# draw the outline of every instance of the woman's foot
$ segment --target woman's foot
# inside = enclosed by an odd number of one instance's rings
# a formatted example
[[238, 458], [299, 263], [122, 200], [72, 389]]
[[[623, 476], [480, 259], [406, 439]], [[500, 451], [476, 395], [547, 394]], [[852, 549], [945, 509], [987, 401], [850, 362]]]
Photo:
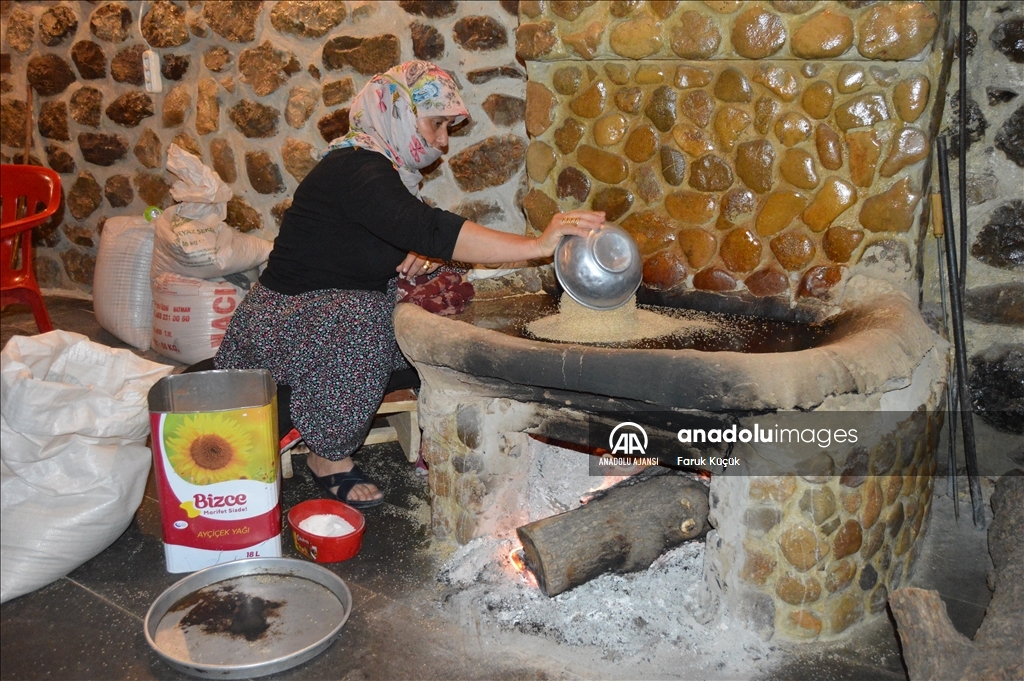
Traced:
[[[350, 456], [337, 462], [330, 460], [311, 452], [307, 457], [307, 464], [311, 472], [318, 477], [323, 477], [334, 474], [350, 472], [356, 465]], [[372, 483], [356, 484], [348, 493], [343, 501], [367, 502], [382, 499], [383, 495], [379, 489]], [[338, 488], [334, 487], [329, 490], [335, 497]]]

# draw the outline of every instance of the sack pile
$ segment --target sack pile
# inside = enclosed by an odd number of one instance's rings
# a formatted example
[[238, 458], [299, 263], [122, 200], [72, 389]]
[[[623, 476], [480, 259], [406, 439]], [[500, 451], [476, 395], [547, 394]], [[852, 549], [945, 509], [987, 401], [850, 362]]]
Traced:
[[232, 315], [267, 260], [273, 243], [238, 231], [226, 224], [227, 203], [233, 192], [202, 160], [173, 144], [168, 151], [167, 169], [180, 179], [171, 186], [170, 195], [178, 202], [149, 222], [142, 218], [113, 218], [104, 225], [97, 258], [93, 303], [100, 325], [125, 342], [141, 350], [153, 349], [160, 354], [189, 365], [215, 356]]

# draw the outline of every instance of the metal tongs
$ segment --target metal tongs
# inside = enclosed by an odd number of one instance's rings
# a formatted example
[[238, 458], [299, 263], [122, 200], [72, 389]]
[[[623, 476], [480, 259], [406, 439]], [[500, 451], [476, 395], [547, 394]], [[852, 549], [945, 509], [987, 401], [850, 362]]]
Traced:
[[[954, 238], [954, 227], [948, 165], [948, 153], [945, 136], [940, 136], [937, 141], [943, 229], [941, 226], [945, 248], [945, 261], [948, 272], [948, 280], [955, 359], [955, 380], [947, 393], [948, 405], [955, 410], [958, 406], [961, 419], [966, 465], [972, 504], [973, 519], [975, 526], [982, 530], [986, 524], [983, 497], [977, 465], [972, 403], [968, 381], [966, 350], [963, 319], [961, 278], [957, 263], [957, 248]], [[955, 412], [950, 412], [950, 466], [948, 474], [951, 478], [951, 491], [953, 495], [955, 512], [958, 518], [959, 512], [957, 489], [957, 468], [955, 446]], [[962, 236], [966, 229], [966, 206], [962, 206], [960, 230]], [[964, 166], [965, 148], [960, 146], [960, 165]], [[965, 186], [961, 184], [961, 198], [965, 200]], [[942, 264], [940, 259], [939, 267], [941, 284]], [[943, 294], [943, 310], [946, 315], [945, 298]]]

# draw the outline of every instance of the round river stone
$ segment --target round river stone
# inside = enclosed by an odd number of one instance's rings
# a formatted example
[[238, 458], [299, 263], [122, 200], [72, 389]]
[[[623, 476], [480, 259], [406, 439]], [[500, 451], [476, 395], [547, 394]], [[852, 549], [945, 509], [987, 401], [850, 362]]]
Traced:
[[758, 193], [763, 193], [770, 190], [773, 182], [773, 164], [775, 160], [775, 152], [770, 142], [762, 139], [744, 143], [738, 146], [736, 162], [736, 171], [739, 176], [748, 187]]
[[760, 297], [773, 296], [781, 294], [789, 290], [789, 281], [786, 275], [773, 267], [769, 267], [757, 271], [746, 278], [744, 282], [750, 292], [754, 295]]
[[800, 149], [787, 149], [780, 164], [780, 171], [784, 179], [797, 187], [810, 190], [815, 188], [819, 183], [819, 178], [814, 166], [814, 161], [810, 154]]
[[901, 2], [884, 5], [876, 5], [864, 13], [858, 23], [858, 50], [862, 56], [870, 59], [891, 60], [906, 60], [920, 53], [931, 40], [938, 27], [938, 17], [921, 2]]
[[717, 52], [721, 41], [721, 34], [711, 19], [696, 11], [690, 10], [680, 14], [678, 21], [679, 25], [672, 28], [670, 46], [673, 52], [681, 58], [691, 60], [700, 60], [709, 58]]
[[799, 231], [791, 231], [776, 236], [770, 243], [770, 247], [779, 263], [788, 271], [799, 271], [812, 261], [816, 251], [814, 244], [810, 237]]
[[754, 6], [741, 13], [735, 21], [731, 35], [733, 47], [740, 56], [751, 59], [761, 59], [771, 56], [780, 50], [785, 43], [787, 35], [784, 21], [776, 14], [769, 12], [758, 6]]
[[750, 102], [753, 96], [750, 84], [745, 75], [738, 69], [734, 67], [728, 67], [721, 72], [715, 85], [714, 92], [716, 99], [727, 102]]
[[930, 89], [930, 80], [922, 74], [916, 74], [897, 83], [893, 93], [893, 101], [897, 113], [902, 120], [908, 123], [915, 122], [924, 110], [928, 100]]
[[762, 250], [761, 242], [749, 228], [739, 228], [730, 232], [723, 240], [720, 252], [723, 261], [732, 272], [743, 273], [753, 271], [760, 262]]
[[818, 125], [815, 134], [815, 144], [819, 159], [823, 167], [830, 170], [838, 170], [842, 165], [843, 160], [842, 151], [842, 144], [838, 134], [827, 125], [823, 123]]
[[830, 177], [825, 182], [824, 187], [820, 190], [812, 203], [802, 214], [802, 219], [814, 232], [821, 232], [830, 225], [832, 221], [844, 212], [856, 202], [857, 196], [856, 189], [849, 183], [836, 177]]
[[696, 269], [702, 268], [709, 264], [716, 253], [717, 247], [715, 239], [711, 234], [701, 229], [682, 229], [677, 236], [677, 246], [686, 257], [690, 266]]
[[834, 101], [834, 90], [831, 84], [823, 80], [817, 80], [805, 89], [801, 99], [801, 104], [805, 112], [814, 118], [820, 120], [825, 119], [831, 112]]
[[796, 192], [788, 191], [778, 191], [770, 194], [762, 206], [755, 223], [758, 234], [765, 236], [771, 236], [783, 230], [803, 211], [807, 204], [806, 198]]
[[[714, 154], [708, 154], [696, 160], [691, 165], [689, 184], [696, 189], [703, 191], [723, 191], [729, 188], [733, 182], [733, 174], [727, 162]], [[739, 170], [739, 163], [736, 168]]]
[[836, 57], [844, 53], [853, 45], [854, 29], [852, 20], [844, 14], [826, 9], [812, 16], [809, 20], [794, 32], [791, 42], [791, 50], [795, 56], [805, 59], [819, 59]]
[[832, 226], [825, 233], [822, 240], [822, 247], [827, 257], [835, 263], [844, 263], [848, 262], [853, 252], [863, 240], [864, 236], [863, 231], [855, 231], [841, 226]]
[[644, 124], [630, 132], [623, 150], [626, 157], [635, 162], [640, 163], [644, 162], [651, 158], [657, 149], [659, 140], [657, 132], [651, 125]]

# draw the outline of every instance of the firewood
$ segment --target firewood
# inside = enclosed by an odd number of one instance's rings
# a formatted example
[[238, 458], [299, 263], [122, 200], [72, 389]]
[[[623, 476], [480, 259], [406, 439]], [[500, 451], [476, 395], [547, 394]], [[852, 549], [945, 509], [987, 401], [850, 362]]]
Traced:
[[709, 509], [707, 485], [688, 476], [671, 474], [641, 476], [630, 484], [621, 483], [576, 509], [519, 527], [517, 533], [523, 546], [525, 563], [535, 576], [542, 593], [551, 597], [608, 572], [625, 573], [646, 569], [662, 553], [687, 541], [703, 537], [711, 527], [706, 523]]
[[889, 602], [902, 643], [904, 659], [911, 681], [938, 679], [987, 680], [1024, 679], [1024, 540], [1024, 472], [1016, 471], [1002, 477], [992, 500], [994, 519], [989, 532], [989, 551], [993, 561], [995, 590], [984, 620], [972, 641], [955, 630], [949, 619], [945, 605], [937, 592], [914, 588], [899, 589], [890, 596]]

